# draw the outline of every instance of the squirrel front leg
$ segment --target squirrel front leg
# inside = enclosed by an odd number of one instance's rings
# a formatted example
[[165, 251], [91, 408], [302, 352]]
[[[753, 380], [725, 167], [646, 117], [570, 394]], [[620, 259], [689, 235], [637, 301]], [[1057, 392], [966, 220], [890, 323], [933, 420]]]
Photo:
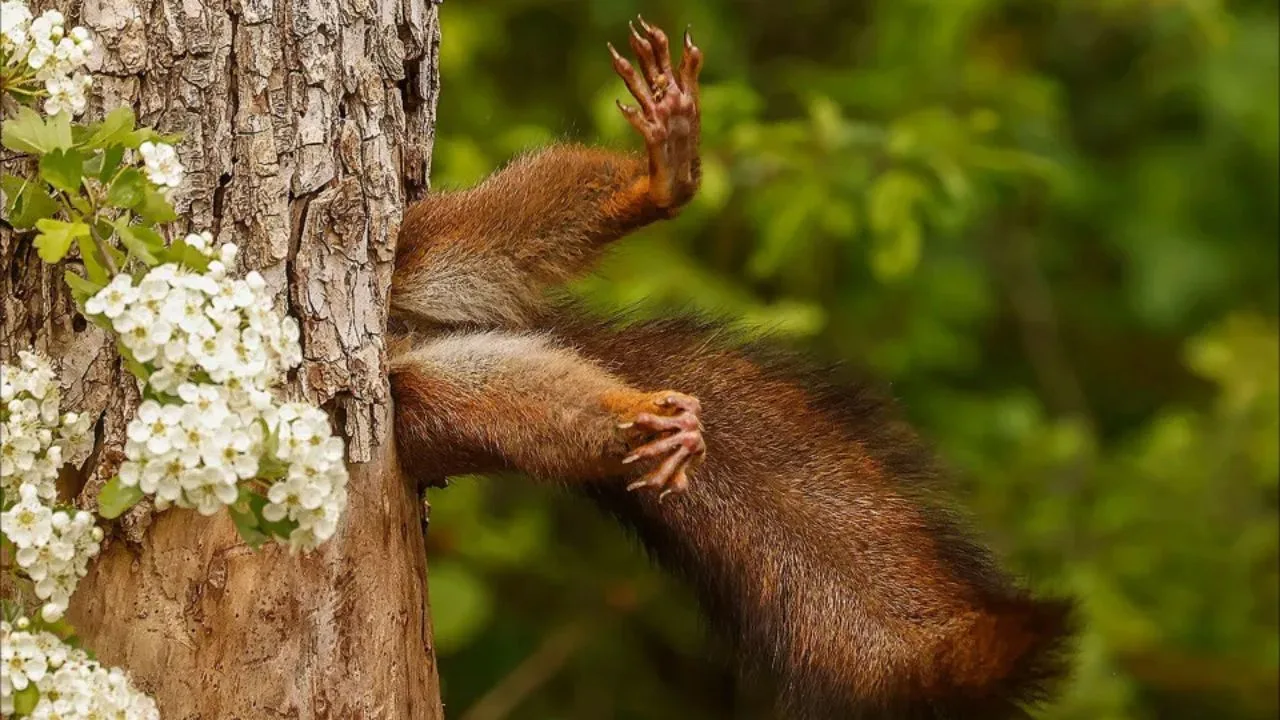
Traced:
[[639, 107], [618, 106], [646, 142], [645, 156], [572, 145], [555, 146], [517, 160], [472, 189], [431, 195], [407, 210], [399, 237], [391, 297], [393, 309], [429, 323], [451, 325], [472, 323], [519, 326], [540, 303], [544, 288], [588, 270], [608, 244], [655, 220], [672, 217], [692, 198], [700, 181], [698, 79], [703, 55], [686, 32], [680, 67], [672, 68], [667, 37], [661, 30], [640, 20], [641, 30], [632, 29], [630, 41], [639, 70], [610, 47], [615, 68], [634, 97]]
[[698, 400], [674, 391], [648, 392], [635, 389], [543, 335], [496, 331], [454, 332], [417, 341], [404, 340], [391, 359], [391, 385], [396, 407], [397, 442], [407, 471], [428, 467], [436, 477], [513, 470], [543, 479], [578, 482], [617, 478], [631, 490], [654, 488], [663, 495], [687, 489], [689, 471], [702, 459], [704, 449]]

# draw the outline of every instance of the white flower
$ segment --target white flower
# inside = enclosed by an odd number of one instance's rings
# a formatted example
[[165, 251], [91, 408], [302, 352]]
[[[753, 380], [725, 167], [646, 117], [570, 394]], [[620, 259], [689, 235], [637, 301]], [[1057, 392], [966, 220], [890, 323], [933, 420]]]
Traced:
[[126, 306], [137, 299], [138, 291], [132, 285], [132, 277], [126, 274], [121, 274], [114, 277], [110, 283], [96, 294], [88, 299], [85, 306], [86, 312], [92, 315], [102, 315], [112, 319], [117, 318], [123, 312]]
[[[64, 34], [64, 19], [61, 13], [55, 10], [48, 10], [32, 21], [29, 27], [29, 38], [32, 46], [27, 55], [27, 63], [30, 68], [37, 70], [45, 69], [52, 59], [56, 49], [56, 45], [62, 38]], [[56, 72], [57, 67], [48, 67], [50, 71]]]
[[[45, 83], [45, 88], [49, 95], [44, 104], [45, 112], [51, 116], [66, 112], [75, 115], [81, 114], [87, 106], [87, 99], [86, 94], [92, 84], [92, 79], [89, 75], [78, 73], [72, 76], [62, 75], [55, 75], [48, 78]], [[64, 38], [62, 43], [69, 43], [69, 39]]]
[[171, 405], [163, 406], [153, 400], [147, 400], [141, 404], [135, 417], [129, 424], [126, 431], [127, 437], [134, 442], [145, 445], [148, 452], [157, 456], [167, 454], [171, 448], [170, 431], [181, 423], [182, 411], [180, 407]]
[[[87, 301], [86, 310], [108, 319], [123, 345], [137, 360], [148, 364], [147, 384], [163, 398], [145, 400], [126, 429], [125, 461], [119, 469], [120, 482], [152, 497], [157, 510], [177, 506], [210, 515], [241, 497], [242, 483], [256, 479], [267, 481], [264, 518], [290, 524], [289, 536], [277, 538], [294, 550], [310, 550], [333, 535], [348, 499], [343, 440], [333, 436], [326, 413], [302, 403], [278, 403], [273, 394], [289, 370], [301, 362], [299, 324], [279, 311], [265, 279], [256, 271], [235, 279], [226, 270], [236, 262], [237, 247], [227, 242], [214, 252], [211, 233], [187, 235], [187, 245], [213, 259], [203, 273], [171, 263], [152, 268], [135, 283], [123, 275]], [[61, 614], [83, 564], [81, 546], [98, 548], [61, 535], [56, 541], [23, 553], [20, 565], [29, 572], [48, 613]], [[17, 409], [12, 416], [29, 425], [46, 416], [56, 419], [56, 403], [43, 407], [41, 399], [20, 394], [19, 384], [6, 379], [0, 391]], [[26, 433], [35, 439], [0, 457], [15, 470], [58, 460], [58, 453], [42, 454], [41, 435]], [[142, 149], [149, 173], [175, 158], [169, 145], [151, 144]]]
[[34, 685], [38, 692], [37, 702], [28, 717], [38, 720], [159, 720], [159, 712], [153, 700], [136, 689], [120, 669], [103, 667], [81, 650], [68, 646], [50, 632], [28, 630], [30, 623], [23, 617], [14, 626], [0, 622], [0, 708], [7, 717], [13, 714], [14, 693]]
[[197, 480], [186, 492], [187, 501], [192, 504], [199, 513], [207, 516], [213, 514], [225, 506], [234, 503], [239, 496], [239, 492], [233, 477], [214, 468], [206, 468], [196, 476]]
[[184, 170], [178, 159], [175, 149], [167, 143], [154, 143], [149, 141], [141, 144], [138, 150], [143, 157], [147, 176], [154, 183], [162, 188], [177, 188], [181, 183]]
[[52, 514], [49, 508], [41, 503], [37, 488], [30, 484], [23, 484], [20, 489], [21, 501], [13, 506], [10, 510], [0, 515], [4, 533], [15, 545], [22, 547], [47, 543], [52, 533]]
[[185, 237], [185, 241], [188, 246], [207, 254], [212, 250], [213, 237], [211, 232], [206, 231], [199, 233], [195, 233], [189, 234]]
[[59, 416], [60, 394], [52, 368], [46, 360], [30, 352], [20, 352], [18, 366], [0, 365], [0, 465], [0, 487], [9, 498], [17, 499], [21, 485], [31, 485], [40, 499], [52, 501], [56, 494], [57, 473], [67, 461], [81, 462], [86, 456], [93, 437], [89, 431], [93, 418], [72, 413]]
[[81, 577], [87, 573], [88, 562], [99, 553], [102, 534], [94, 525], [92, 515], [79, 510], [74, 516], [63, 510], [54, 511], [42, 502], [34, 485], [25, 484], [20, 489], [21, 501], [0, 517], [0, 523], [5, 535], [16, 547], [14, 559], [18, 567], [34, 584], [36, 596], [45, 602], [41, 609], [42, 616], [49, 621], [57, 621], [65, 611], [70, 595]]
[[7, 1], [0, 4], [0, 49], [9, 55], [9, 62], [19, 62], [23, 60], [26, 54], [30, 40], [29, 32], [32, 16], [25, 3], [14, 1]]
[[113, 324], [114, 330], [123, 335], [139, 327], [146, 329], [157, 320], [155, 314], [145, 304], [134, 304], [115, 318]]
[[218, 262], [223, 266], [233, 266], [238, 253], [238, 246], [232, 242], [227, 242], [220, 247], [218, 257]]

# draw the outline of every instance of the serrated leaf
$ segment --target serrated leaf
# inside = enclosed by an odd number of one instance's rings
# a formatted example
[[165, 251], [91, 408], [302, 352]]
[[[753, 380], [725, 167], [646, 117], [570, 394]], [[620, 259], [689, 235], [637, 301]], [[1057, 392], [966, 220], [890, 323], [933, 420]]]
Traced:
[[39, 161], [39, 169], [41, 177], [55, 188], [74, 195], [80, 192], [85, 156], [78, 151], [74, 150], [53, 150], [42, 155]]
[[130, 133], [120, 143], [131, 148], [138, 148], [143, 142], [162, 143], [171, 145], [175, 145], [181, 140], [181, 135], [174, 134], [168, 135], [164, 135], [153, 129], [148, 127], [142, 127]]
[[158, 255], [163, 262], [172, 262], [202, 273], [207, 270], [210, 260], [205, 254], [190, 246], [182, 239], [177, 239], [163, 253]]
[[151, 224], [161, 224], [174, 221], [178, 217], [176, 212], [171, 204], [160, 191], [148, 185], [145, 190], [143, 201], [134, 208], [134, 212], [141, 218]]
[[4, 207], [6, 216], [12, 214], [19, 198], [26, 188], [28, 181], [22, 177], [8, 173], [0, 174], [0, 190], [4, 191], [5, 199], [5, 205]]
[[118, 169], [122, 160], [125, 148], [119, 145], [115, 145], [105, 149], [102, 154], [103, 161], [101, 171], [99, 177], [104, 180], [111, 177]]
[[0, 127], [0, 143], [6, 148], [15, 152], [37, 155], [55, 149], [56, 143], [51, 131], [40, 114], [28, 107], [18, 107], [15, 116], [4, 120]]
[[[4, 188], [10, 204], [7, 209], [9, 213], [8, 222], [16, 229], [28, 229], [34, 227], [37, 221], [46, 218], [50, 218], [57, 214], [59, 207], [43, 184], [24, 180], [15, 176], [6, 176]], [[15, 186], [11, 179], [19, 181], [16, 193], [12, 190]]]
[[99, 515], [107, 519], [113, 519], [121, 515], [141, 500], [144, 495], [142, 491], [135, 486], [124, 485], [120, 480], [119, 476], [115, 476], [104, 485], [98, 495]]
[[117, 268], [124, 262], [124, 255], [110, 245], [110, 241], [114, 231], [114, 227], [105, 221], [98, 221], [96, 225], [98, 236], [103, 240], [103, 246], [99, 246], [91, 236], [77, 238], [77, 243], [80, 250], [80, 255], [90, 280], [105, 285], [110, 279], [111, 274], [107, 268], [106, 262], [102, 255], [103, 247], [110, 255]]
[[101, 290], [105, 284], [92, 281], [81, 276], [73, 271], [68, 270], [64, 272], [64, 280], [71, 290], [78, 303], [82, 306], [87, 299]]
[[133, 110], [128, 106], [118, 108], [107, 115], [100, 124], [96, 126], [92, 135], [82, 144], [87, 148], [104, 148], [122, 143], [128, 140], [135, 127], [136, 119]]
[[70, 113], [61, 113], [48, 119], [47, 126], [50, 140], [52, 144], [52, 149], [68, 149], [74, 146]]
[[156, 255], [164, 250], [164, 240], [158, 233], [150, 228], [141, 226], [132, 226], [123, 221], [116, 221], [115, 228], [123, 244], [133, 256], [141, 260], [149, 266], [161, 264]]
[[87, 237], [89, 233], [89, 226], [83, 223], [69, 223], [47, 218], [36, 221], [36, 226], [41, 232], [35, 239], [34, 243], [42, 260], [49, 263], [55, 263], [64, 258], [74, 240], [79, 237]]
[[108, 192], [108, 203], [118, 208], [132, 209], [144, 200], [147, 183], [142, 173], [137, 168], [127, 168], [121, 172], [112, 184]]

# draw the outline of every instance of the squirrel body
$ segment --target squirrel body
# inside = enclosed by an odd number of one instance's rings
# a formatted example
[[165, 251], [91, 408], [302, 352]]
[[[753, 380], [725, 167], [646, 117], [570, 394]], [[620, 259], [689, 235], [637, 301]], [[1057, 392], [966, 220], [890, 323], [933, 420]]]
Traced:
[[711, 621], [735, 650], [745, 674], [774, 679], [781, 715], [791, 718], [993, 719], [1022, 717], [1066, 671], [1065, 651], [1073, 625], [1068, 601], [1034, 598], [1014, 584], [934, 498], [932, 457], [882, 398], [864, 387], [832, 385], [828, 375], [764, 344], [739, 343], [721, 327], [694, 320], [617, 324], [546, 306], [544, 289], [588, 270], [609, 243], [646, 224], [674, 215], [695, 193], [699, 180], [697, 78], [703, 57], [686, 33], [681, 64], [672, 68], [665, 34], [641, 21], [630, 37], [639, 70], [610, 47], [614, 64], [640, 106], [620, 109], [646, 140], [646, 156], [561, 145], [520, 159], [472, 189], [432, 195], [408, 210], [401, 231], [392, 290], [392, 310], [411, 330], [393, 343], [391, 364], [397, 443], [406, 469], [429, 468], [434, 476], [512, 470], [574, 487], [632, 528], [658, 562], [693, 585]]

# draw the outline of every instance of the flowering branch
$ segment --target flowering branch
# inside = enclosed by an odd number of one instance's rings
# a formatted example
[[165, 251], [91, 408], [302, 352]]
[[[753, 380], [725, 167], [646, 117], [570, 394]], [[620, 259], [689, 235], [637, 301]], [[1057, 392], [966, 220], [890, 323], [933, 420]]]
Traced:
[[[98, 514], [110, 520], [149, 495], [159, 511], [175, 505], [210, 516], [226, 507], [244, 541], [255, 548], [272, 539], [294, 551], [310, 551], [333, 535], [348, 500], [344, 442], [332, 434], [328, 415], [314, 406], [279, 399], [286, 374], [301, 363], [299, 325], [276, 308], [260, 274], [232, 275], [238, 248], [230, 242], [217, 247], [207, 231], [170, 240], [165, 230], [178, 216], [168, 198], [185, 174], [171, 139], [137, 123], [132, 110], [122, 106], [92, 125], [71, 120], [85, 109], [92, 77], [83, 71], [94, 41], [84, 28], [65, 29], [63, 16], [55, 10], [34, 17], [21, 0], [0, 1], [0, 108], [5, 109], [0, 145], [36, 160], [36, 176], [0, 175], [0, 198], [5, 224], [32, 233], [40, 259], [55, 264], [76, 250], [84, 271], [63, 274], [83, 316], [113, 335], [126, 368], [137, 378], [144, 400], [126, 428], [125, 462], [98, 494]], [[91, 442], [90, 417], [61, 412], [56, 375], [45, 359], [24, 351], [17, 366], [0, 366], [0, 426], [5, 440], [0, 458], [0, 556], [14, 558], [7, 570], [43, 603], [32, 619], [20, 606], [7, 607], [0, 629], [0, 710], [7, 716], [156, 718], [154, 702], [132, 690], [119, 672], [102, 668], [63, 642], [74, 636], [61, 620], [76, 585], [100, 550], [103, 534], [91, 514], [60, 503], [55, 483], [59, 469]]]

